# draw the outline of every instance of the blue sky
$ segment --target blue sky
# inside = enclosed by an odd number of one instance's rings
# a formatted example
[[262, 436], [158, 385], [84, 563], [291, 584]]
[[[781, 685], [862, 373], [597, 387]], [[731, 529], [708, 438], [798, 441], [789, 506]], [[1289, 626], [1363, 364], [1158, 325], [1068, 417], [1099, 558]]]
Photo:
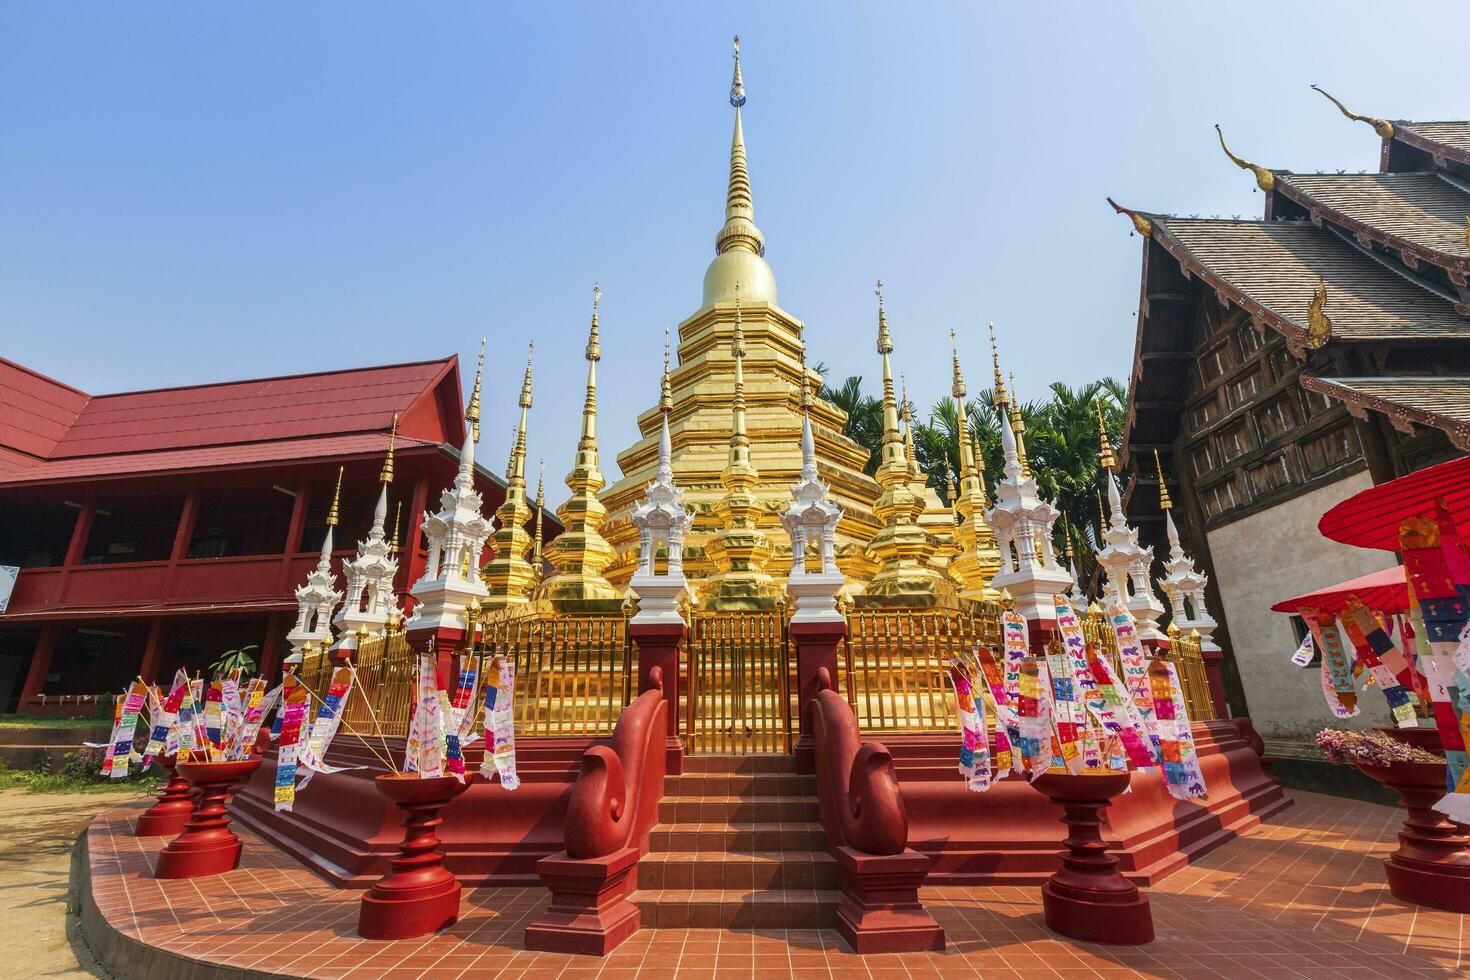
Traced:
[[985, 380], [984, 321], [994, 318], [1022, 396], [1130, 369], [1141, 243], [1103, 203], [1105, 194], [1149, 211], [1259, 215], [1262, 198], [1213, 143], [1215, 121], [1247, 159], [1287, 169], [1376, 169], [1379, 143], [1368, 127], [1346, 121], [1308, 86], [1316, 81], [1361, 112], [1393, 118], [1466, 118], [1463, 40], [1470, 32], [1465, 4], [1418, 4], [1409, 18], [1380, 3], [1080, 4], [374, 4], [9, 4], [0, 9], [0, 353], [89, 391], [104, 392], [460, 354], [470, 363], [482, 333], [493, 352], [482, 456], [499, 461], [506, 454], [525, 339], [537, 339], [537, 393], [529, 438], [530, 463], [545, 455], [552, 503], [574, 454], [591, 283], [604, 288], [600, 432], [606, 475], [617, 478], [614, 453], [634, 439], [634, 414], [655, 401], [662, 332], [696, 310], [722, 207], [731, 120], [729, 35], [740, 32], [749, 101], [744, 114], [757, 215], [786, 308], [807, 323], [810, 356], [836, 373], [875, 376], [873, 279], [884, 278], [897, 355], [916, 401], [926, 405], [948, 391], [947, 331], [957, 329], [973, 387]]

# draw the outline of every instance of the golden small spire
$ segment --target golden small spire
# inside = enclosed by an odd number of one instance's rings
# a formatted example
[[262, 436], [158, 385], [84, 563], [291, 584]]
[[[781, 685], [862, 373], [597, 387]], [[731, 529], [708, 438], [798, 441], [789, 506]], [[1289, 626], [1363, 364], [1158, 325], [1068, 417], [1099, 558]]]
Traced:
[[339, 472], [333, 498], [326, 521], [326, 526], [331, 527], [337, 526], [339, 519], [339, 513], [340, 495], [345, 467], [339, 465]]
[[478, 443], [480, 432], [479, 424], [481, 417], [480, 407], [481, 387], [486, 341], [482, 336], [481, 345], [471, 397], [466, 408], [464, 416], [466, 420], [471, 423], [472, 442]]
[[523, 379], [523, 383], [519, 397], [518, 403], [521, 408], [529, 409], [532, 405], [532, 360], [534, 349], [534, 340], [528, 343], [528, 353], [526, 366]]
[[800, 407], [804, 415], [809, 414], [812, 403], [811, 387], [809, 381], [805, 347], [804, 344], [799, 354], [800, 366]]
[[1172, 502], [1169, 496], [1162, 468], [1160, 457], [1157, 448], [1154, 451], [1157, 475], [1159, 483], [1160, 497], [1160, 508], [1164, 511], [1168, 511], [1172, 509]]
[[740, 51], [740, 39], [738, 34], [733, 36], [733, 52], [734, 66], [730, 98], [731, 105], [737, 109], [744, 105], [746, 101], [739, 59]]
[[536, 510], [536, 517], [533, 550], [533, 563], [538, 577], [540, 573], [543, 548], [544, 479], [544, 458], [538, 461], [538, 488], [535, 502]]
[[1237, 156], [1230, 148], [1226, 142], [1220, 124], [1215, 124], [1220, 144], [1227, 157], [1240, 168], [1252, 170], [1258, 186], [1263, 191], [1268, 192], [1274, 190], [1274, 173], [1270, 170], [1251, 163]]
[[1064, 556], [1070, 565], [1073, 557], [1072, 539], [1070, 533], [1070, 523], [1064, 515], [1062, 520], [1064, 536]]
[[952, 350], [952, 395], [957, 401], [965, 398], [967, 394], [967, 388], [962, 373], [957, 348], [956, 333], [952, 328], [949, 333]]
[[595, 362], [600, 360], [601, 353], [599, 329], [598, 312], [601, 292], [599, 284], [594, 283], [594, 298], [589, 336], [585, 354], [586, 360]]
[[955, 477], [952, 469], [946, 468], [947, 493], [949, 506], [953, 509], [955, 505], [958, 495]]
[[912, 436], [912, 414], [906, 386], [906, 373], [901, 371], [900, 375], [901, 391], [901, 420], [903, 424], [903, 436], [905, 456], [911, 473], [917, 478], [919, 471]]
[[1377, 134], [1384, 139], [1391, 139], [1395, 133], [1395, 129], [1392, 123], [1384, 119], [1362, 115], [1352, 112], [1340, 101], [1318, 86], [1314, 84], [1310, 87], [1317, 91], [1329, 100], [1334, 103], [1343, 115], [1351, 120], [1364, 122], [1372, 126]]
[[396, 437], [396, 432], [399, 416], [395, 411], [390, 432], [390, 441], [387, 453], [380, 475], [380, 482], [386, 484], [392, 483], [394, 478], [394, 449]]
[[879, 327], [877, 343], [877, 352], [881, 355], [891, 354], [893, 350], [893, 341], [886, 320], [886, 314], [882, 289], [883, 285], [881, 279], [875, 283], [875, 291], [878, 301], [878, 315]]
[[731, 358], [743, 359], [747, 353], [744, 338], [743, 329], [742, 310], [740, 298], [741, 284], [737, 281], [734, 286], [735, 300], [735, 317], [731, 342]]
[[1000, 367], [996, 341], [994, 323], [989, 321], [989, 333], [994, 373], [992, 400], [995, 405], [1004, 407], [1008, 404], [1009, 398]]
[[[1018, 399], [1013, 396], [1009, 416], [1010, 424], [1016, 440], [1018, 461], [1021, 468], [1021, 474], [1023, 478], [1030, 478], [1033, 474], [1029, 464], [1029, 459], [1024, 439], [1026, 428]], [[1011, 392], [1016, 391], [1013, 372], [1010, 376]]]
[[1106, 532], [1109, 526], [1106, 512], [1103, 501], [1102, 494], [1100, 489], [1095, 489], [1097, 504], [1098, 506], [1100, 535]]
[[1101, 467], [1106, 470], [1116, 472], [1118, 468], [1118, 462], [1106, 430], [1103, 417], [1101, 399], [1094, 399], [1094, 405], [1100, 440], [1100, 449], [1099, 458]]
[[393, 533], [390, 545], [390, 554], [395, 556], [399, 553], [400, 547], [400, 533], [401, 517], [403, 502], [399, 500], [396, 507], [394, 521]]
[[664, 347], [663, 370], [661, 380], [661, 390], [659, 406], [661, 412], [667, 413], [672, 410], [673, 404], [669, 369], [670, 363], [670, 336], [668, 328], [664, 330]]
[[1117, 204], [1111, 197], [1106, 197], [1107, 202], [1116, 212], [1129, 216], [1137, 232], [1145, 238], [1150, 237], [1153, 229], [1152, 223], [1149, 218], [1137, 211]]
[[1307, 347], [1314, 350], [1319, 349], [1332, 337], [1332, 321], [1325, 311], [1328, 290], [1324, 279], [1319, 284], [1308, 307], [1308, 334], [1306, 342]]

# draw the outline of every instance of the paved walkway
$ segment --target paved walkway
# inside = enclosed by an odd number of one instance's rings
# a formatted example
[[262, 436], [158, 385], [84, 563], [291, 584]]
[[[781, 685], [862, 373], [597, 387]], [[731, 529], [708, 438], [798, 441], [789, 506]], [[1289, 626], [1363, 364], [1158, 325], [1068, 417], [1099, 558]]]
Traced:
[[1070, 942], [1044, 929], [1037, 888], [934, 888], [923, 895], [949, 934], [945, 953], [857, 956], [832, 931], [822, 930], [645, 930], [605, 959], [523, 951], [522, 931], [546, 903], [541, 889], [479, 889], [466, 892], [461, 922], [438, 937], [395, 943], [364, 942], [354, 935], [358, 893], [335, 890], [256, 840], [247, 838], [247, 861], [239, 871], [211, 879], [160, 883], [147, 875], [159, 842], [130, 837], [128, 823], [136, 809], [113, 810], [91, 826], [89, 840], [97, 905], [115, 929], [186, 958], [292, 976], [374, 978], [447, 977], [486, 978], [778, 977], [826, 978], [1013, 977], [1373, 977], [1464, 976], [1470, 965], [1465, 917], [1403, 905], [1388, 894], [1379, 861], [1393, 846], [1399, 815], [1395, 809], [1299, 792], [1296, 806], [1149, 890], [1159, 939], [1145, 948], [1116, 948]]

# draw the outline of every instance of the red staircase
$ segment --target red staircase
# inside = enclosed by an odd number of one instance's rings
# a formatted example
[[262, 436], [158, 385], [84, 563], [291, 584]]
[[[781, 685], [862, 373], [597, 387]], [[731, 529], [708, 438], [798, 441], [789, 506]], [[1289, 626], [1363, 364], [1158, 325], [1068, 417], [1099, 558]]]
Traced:
[[827, 850], [819, 815], [815, 776], [797, 774], [792, 756], [715, 756], [687, 756], [682, 775], [666, 776], [658, 821], [650, 834], [650, 850], [637, 865], [637, 886], [630, 900], [640, 908], [643, 928], [823, 928], [833, 926], [840, 897], [837, 862]]

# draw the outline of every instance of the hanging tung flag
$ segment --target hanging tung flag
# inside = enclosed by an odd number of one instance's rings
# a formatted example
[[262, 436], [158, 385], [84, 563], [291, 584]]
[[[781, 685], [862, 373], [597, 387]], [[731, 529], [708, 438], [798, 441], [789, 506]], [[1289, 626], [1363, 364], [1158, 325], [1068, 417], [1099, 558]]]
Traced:
[[514, 790], [520, 785], [516, 767], [513, 711], [515, 671], [514, 661], [495, 656], [486, 669], [484, 718], [485, 748], [480, 772], [487, 780], [493, 774], [498, 776], [501, 784], [506, 790]]

